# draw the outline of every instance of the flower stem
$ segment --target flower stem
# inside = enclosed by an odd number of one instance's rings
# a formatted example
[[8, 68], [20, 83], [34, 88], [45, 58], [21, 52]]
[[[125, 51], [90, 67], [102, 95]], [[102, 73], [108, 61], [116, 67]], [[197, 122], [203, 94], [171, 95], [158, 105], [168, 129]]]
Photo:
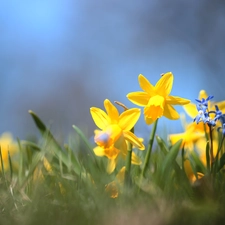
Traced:
[[222, 139], [220, 142], [220, 144], [218, 148], [216, 156], [214, 160], [213, 167], [214, 165], [214, 171], [213, 169], [214, 178], [215, 176], [218, 171], [217, 172], [218, 168], [219, 164], [218, 166], [219, 162], [219, 155], [223, 146], [223, 144], [225, 136], [223, 134]]
[[206, 124], [207, 126], [209, 125], [204, 123], [204, 129], [206, 141], [207, 145], [206, 143], [206, 164], [208, 172], [210, 173], [210, 165], [211, 167], [210, 162], [210, 154], [209, 150], [210, 151], [209, 136], [209, 135], [207, 131]]
[[[129, 141], [128, 143], [128, 147], [127, 151], [128, 150], [126, 159], [125, 172], [125, 185], [129, 187], [130, 185], [131, 187], [131, 181], [130, 172], [131, 168], [132, 154], [132, 145]], [[131, 132], [134, 133], [134, 128], [133, 129], [132, 127]]]
[[209, 126], [209, 130], [210, 140], [210, 155], [211, 167], [211, 171], [213, 166], [214, 161], [213, 148], [213, 138], [212, 131], [213, 131], [211, 126]]
[[148, 147], [144, 162], [144, 164], [142, 172], [142, 177], [144, 177], [146, 172], [147, 167], [149, 163], [152, 150], [152, 148], [153, 144], [156, 131], [158, 119], [154, 122], [153, 126], [150, 136]]

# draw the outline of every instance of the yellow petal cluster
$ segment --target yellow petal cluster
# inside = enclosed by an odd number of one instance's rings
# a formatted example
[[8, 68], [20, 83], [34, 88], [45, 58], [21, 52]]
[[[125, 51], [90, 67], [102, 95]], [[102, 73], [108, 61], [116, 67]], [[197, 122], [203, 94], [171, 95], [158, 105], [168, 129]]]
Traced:
[[[119, 155], [120, 155], [124, 158], [127, 154], [127, 145], [126, 141], [130, 142], [133, 145], [143, 151], [145, 148], [141, 140], [137, 137], [130, 131], [134, 126], [138, 120], [140, 116], [141, 111], [137, 108], [128, 109], [120, 114], [115, 106], [107, 99], [104, 100], [104, 105], [106, 112], [99, 108], [94, 107], [90, 108], [90, 112], [93, 119], [96, 125], [100, 130], [96, 130], [95, 133], [94, 140], [97, 145], [94, 149], [94, 153], [98, 156], [105, 156], [109, 159], [107, 171], [110, 173], [114, 171]], [[140, 159], [132, 151], [132, 162], [135, 164], [140, 164]]]
[[173, 83], [173, 74], [170, 72], [164, 74], [154, 86], [146, 79], [141, 73], [138, 78], [140, 86], [143, 91], [132, 92], [127, 95], [127, 98], [136, 105], [144, 107], [144, 115], [146, 123], [149, 124], [153, 123], [157, 119], [163, 116], [169, 119], [174, 120], [179, 119], [179, 114], [172, 105], [184, 105], [190, 103], [190, 100], [176, 96], [171, 96], [169, 95], [172, 89]]
[[185, 147], [184, 148], [190, 151], [194, 150], [194, 148], [196, 144], [202, 146], [204, 150], [205, 148], [205, 146], [204, 147], [201, 145], [205, 145], [205, 138], [205, 133], [198, 129], [198, 124], [192, 123], [187, 125], [184, 132], [175, 134], [171, 134], [169, 135], [169, 139], [172, 145], [173, 145], [178, 141], [182, 139], [182, 141], [181, 148]]

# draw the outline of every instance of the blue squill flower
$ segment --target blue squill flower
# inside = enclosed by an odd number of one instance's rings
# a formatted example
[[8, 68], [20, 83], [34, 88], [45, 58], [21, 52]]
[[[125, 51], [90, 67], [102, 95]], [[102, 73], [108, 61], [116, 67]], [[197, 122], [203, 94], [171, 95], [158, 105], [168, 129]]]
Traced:
[[219, 119], [219, 121], [220, 121], [222, 126], [218, 127], [217, 130], [218, 132], [221, 128], [222, 130], [222, 134], [225, 135], [225, 114], [222, 114]]
[[198, 105], [202, 108], [208, 109], [208, 101], [212, 99], [214, 96], [208, 96], [206, 99], [202, 98], [202, 100], [195, 99], [199, 104]]
[[209, 113], [208, 115], [207, 109], [206, 107], [202, 107], [199, 103], [198, 105], [196, 105], [198, 111], [198, 115], [194, 118], [194, 122], [195, 120], [197, 124], [202, 121], [205, 123], [206, 123], [209, 118]]
[[216, 122], [216, 121], [220, 119], [220, 117], [224, 115], [222, 112], [223, 111], [220, 111], [218, 106], [216, 105], [215, 104], [216, 111], [213, 111], [213, 113], [215, 113], [214, 121]]

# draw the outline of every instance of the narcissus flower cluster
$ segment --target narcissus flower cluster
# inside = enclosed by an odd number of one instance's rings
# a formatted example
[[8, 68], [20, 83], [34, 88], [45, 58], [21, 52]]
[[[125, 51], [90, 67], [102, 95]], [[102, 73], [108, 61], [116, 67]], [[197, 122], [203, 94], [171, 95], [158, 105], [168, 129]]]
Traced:
[[[114, 171], [119, 156], [122, 156], [122, 158], [125, 158], [127, 154], [127, 145], [126, 141], [130, 142], [133, 145], [141, 150], [145, 150], [145, 147], [138, 137], [131, 132], [131, 130], [134, 126], [138, 120], [140, 116], [141, 110], [137, 108], [128, 109], [120, 114], [115, 106], [107, 99], [104, 101], [104, 105], [106, 112], [99, 108], [93, 107], [89, 110], [96, 125], [100, 130], [95, 130], [94, 142], [98, 145], [94, 149], [95, 154], [98, 156], [105, 156], [109, 159], [107, 171], [110, 173]], [[140, 165], [141, 161], [140, 158], [132, 151], [132, 163]]]
[[[141, 176], [145, 178], [146, 172], [149, 167], [150, 158], [158, 120], [163, 116], [171, 120], [176, 120], [180, 118], [179, 114], [173, 106], [182, 105], [187, 114], [193, 119], [192, 123], [185, 123], [184, 127], [185, 131], [182, 133], [168, 135], [170, 144], [175, 145], [176, 142], [183, 143], [177, 147], [186, 151], [182, 162], [187, 176], [192, 183], [199, 179], [205, 175], [202, 171], [193, 171], [193, 166], [190, 159], [197, 154], [198, 160], [204, 168], [213, 168], [214, 159], [218, 156], [219, 149], [222, 145], [218, 143], [219, 138], [214, 138], [218, 133], [212, 132], [216, 126], [218, 131], [222, 131], [223, 141], [225, 137], [225, 114], [222, 112], [225, 108], [225, 101], [216, 103], [212, 101], [213, 96], [208, 96], [204, 90], [200, 91], [198, 100], [196, 98], [196, 104], [185, 98], [177, 96], [170, 95], [172, 89], [174, 76], [170, 71], [162, 75], [154, 86], [143, 74], [139, 74], [138, 79], [141, 91], [131, 92], [127, 94], [128, 100], [138, 106], [143, 107], [143, 113], [145, 122], [149, 125], [154, 122], [144, 160], [144, 164], [141, 168]], [[96, 146], [93, 150], [97, 156], [103, 156], [108, 159], [107, 172], [112, 173], [117, 166], [119, 158], [126, 159], [126, 165], [117, 169], [118, 174], [115, 180], [110, 183], [106, 186], [106, 191], [109, 191], [112, 198], [116, 198], [122, 190], [121, 185], [125, 182], [129, 182], [130, 164], [140, 165], [142, 161], [132, 148], [134, 147], [140, 150], [144, 150], [143, 139], [136, 136], [133, 129], [140, 117], [142, 109], [136, 108], [126, 109], [120, 114], [116, 107], [106, 98], [104, 102], [105, 111], [99, 108], [94, 107], [90, 108], [91, 115], [98, 129], [94, 131], [95, 134], [94, 139]], [[208, 153], [206, 153], [206, 142], [208, 146]]]
[[[94, 153], [98, 156], [104, 156], [108, 158], [108, 164], [107, 169], [108, 173], [112, 173], [115, 169], [120, 155], [125, 160], [128, 150], [128, 143], [131, 143], [135, 147], [141, 150], [146, 149], [142, 142], [131, 130], [135, 125], [139, 118], [142, 110], [138, 108], [133, 108], [125, 110], [124, 112], [120, 114], [115, 106], [107, 99], [105, 99], [104, 104], [106, 112], [99, 108], [94, 107], [90, 108], [91, 115], [96, 125], [99, 129], [95, 130], [94, 140], [97, 145], [94, 149]], [[139, 106], [144, 106], [144, 116], [147, 124], [151, 124], [159, 118], [163, 116], [173, 120], [179, 118], [179, 115], [172, 105], [181, 105], [188, 104], [190, 100], [183, 98], [169, 95], [171, 91], [173, 83], [173, 74], [169, 72], [161, 76], [161, 77], [154, 87], [142, 74], [138, 76], [139, 84], [143, 91], [129, 93], [127, 97], [130, 101]], [[141, 164], [141, 159], [132, 151], [131, 163], [139, 165]]]

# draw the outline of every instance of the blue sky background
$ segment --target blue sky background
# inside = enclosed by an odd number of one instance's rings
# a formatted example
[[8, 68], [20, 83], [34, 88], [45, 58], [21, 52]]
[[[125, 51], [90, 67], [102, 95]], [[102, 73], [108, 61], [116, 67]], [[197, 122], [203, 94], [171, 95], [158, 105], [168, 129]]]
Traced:
[[[152, 1], [86, 0], [82, 1], [70, 0], [60, 0], [20, 1], [0, 1], [0, 69], [1, 73], [0, 80], [0, 116], [1, 120], [0, 133], [10, 130], [16, 137], [24, 138], [29, 134], [37, 134], [37, 130], [28, 112], [29, 109], [35, 111], [52, 130], [58, 135], [66, 136], [73, 131], [71, 126], [74, 124], [80, 127], [90, 135], [95, 127], [90, 116], [89, 110], [91, 106], [103, 107], [104, 98], [120, 101], [129, 107], [135, 106], [126, 99], [126, 93], [140, 90], [138, 83], [138, 75], [142, 72], [154, 85], [160, 77], [160, 74], [171, 70], [174, 75], [174, 86], [171, 94], [181, 96], [193, 100], [197, 97], [200, 90], [204, 89], [218, 101], [225, 99], [224, 88], [225, 60], [225, 28], [224, 3], [220, 1], [180, 1], [176, 0], [160, 1]], [[159, 124], [158, 133], [165, 127], [168, 132], [182, 132], [180, 121], [170, 121], [162, 119]], [[142, 117], [137, 126], [137, 130], [148, 135], [150, 128], [145, 125]], [[183, 112], [182, 107], [176, 107], [179, 112]]]

